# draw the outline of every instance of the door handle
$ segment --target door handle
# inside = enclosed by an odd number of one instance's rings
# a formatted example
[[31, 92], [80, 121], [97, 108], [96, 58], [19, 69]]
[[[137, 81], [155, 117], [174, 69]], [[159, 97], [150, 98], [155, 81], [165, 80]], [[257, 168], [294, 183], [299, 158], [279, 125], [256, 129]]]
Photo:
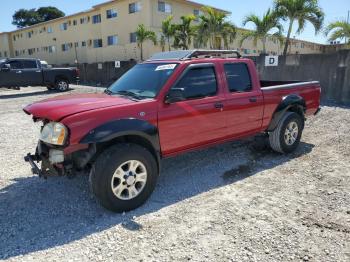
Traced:
[[256, 97], [252, 97], [248, 99], [250, 100], [249, 101], [253, 103], [257, 102], [257, 98]]
[[214, 106], [215, 108], [219, 109], [223, 109], [224, 107], [223, 103], [217, 102], [219, 103], [215, 103]]

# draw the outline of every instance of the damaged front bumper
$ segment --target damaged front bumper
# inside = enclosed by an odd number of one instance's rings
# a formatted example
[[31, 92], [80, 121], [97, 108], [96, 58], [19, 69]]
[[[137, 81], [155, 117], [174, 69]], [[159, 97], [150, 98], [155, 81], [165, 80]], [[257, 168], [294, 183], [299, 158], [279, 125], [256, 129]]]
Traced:
[[88, 164], [96, 153], [96, 145], [91, 145], [84, 149], [79, 148], [79, 150], [66, 154], [64, 150], [55, 146], [48, 145], [40, 140], [36, 149], [35, 154], [28, 153], [23, 159], [30, 164], [32, 173], [41, 177], [46, 178], [50, 176], [64, 176], [73, 177], [77, 173], [86, 171]]
[[[68, 163], [65, 163], [65, 159], [63, 150], [59, 150], [54, 148], [51, 148], [44, 143], [39, 141], [35, 154], [28, 153], [23, 159], [30, 164], [32, 173], [41, 177], [46, 178], [50, 176], [62, 176], [66, 174], [67, 167], [69, 167]], [[40, 162], [40, 167], [39, 165]]]

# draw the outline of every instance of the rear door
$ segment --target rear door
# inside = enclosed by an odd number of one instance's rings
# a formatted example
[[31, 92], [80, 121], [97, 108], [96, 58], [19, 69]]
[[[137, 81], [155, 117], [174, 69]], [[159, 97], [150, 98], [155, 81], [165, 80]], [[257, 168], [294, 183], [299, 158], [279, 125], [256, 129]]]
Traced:
[[247, 64], [243, 62], [231, 62], [229, 63], [224, 63], [224, 75], [228, 92], [226, 98], [226, 103], [225, 110], [227, 117], [228, 136], [236, 137], [243, 136], [258, 132], [260, 131], [262, 125], [263, 111], [263, 102], [264, 104], [262, 93], [259, 87], [253, 88], [254, 84]]
[[220, 139], [225, 135], [226, 122], [223, 107], [225, 97], [221, 89], [221, 82], [219, 78], [214, 64], [196, 64], [188, 66], [172, 88], [183, 88], [186, 100], [170, 104], [163, 103], [159, 110], [158, 121], [161, 145], [163, 154], [171, 154], [188, 149], [195, 148]]
[[38, 64], [36, 60], [22, 60], [22, 68], [23, 66], [22, 75], [24, 84], [28, 86], [35, 86], [42, 85], [43, 81], [42, 76], [42, 71]]

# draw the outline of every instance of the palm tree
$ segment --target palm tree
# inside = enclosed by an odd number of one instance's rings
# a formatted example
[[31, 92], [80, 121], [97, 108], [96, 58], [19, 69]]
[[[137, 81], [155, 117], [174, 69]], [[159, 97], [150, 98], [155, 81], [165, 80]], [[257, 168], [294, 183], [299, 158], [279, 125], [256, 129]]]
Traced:
[[224, 44], [224, 48], [228, 49], [228, 45], [233, 42], [236, 36], [236, 27], [231, 23], [227, 21], [227, 14], [216, 10], [210, 7], [204, 7], [202, 8], [205, 13], [205, 15], [200, 16], [201, 22], [197, 29], [198, 33], [196, 39], [198, 45], [206, 47], [209, 43], [210, 49], [221, 49], [222, 40]]
[[147, 30], [144, 24], [139, 24], [136, 31], [137, 42], [141, 52], [141, 61], [143, 61], [143, 43], [147, 40], [148, 40], [152, 41], [155, 46], [157, 43], [157, 38], [155, 32], [151, 31], [152, 30]]
[[333, 41], [339, 39], [343, 39], [347, 40], [347, 43], [350, 44], [350, 23], [344, 20], [340, 20], [342, 21], [336, 21], [328, 25], [325, 30], [325, 35], [327, 36], [331, 33], [330, 38], [329, 36], [329, 41]]
[[323, 24], [324, 18], [324, 13], [320, 7], [319, 8], [318, 0], [275, 0], [275, 8], [280, 17], [285, 20], [289, 20], [289, 26], [283, 54], [286, 55], [287, 53], [294, 22], [297, 21], [298, 25], [297, 34], [301, 33], [304, 29], [307, 21], [311, 23], [314, 26], [316, 35], [321, 29]]
[[269, 32], [274, 29], [277, 29], [277, 31], [271, 35], [279, 39], [281, 43], [283, 42], [282, 37], [283, 27], [279, 21], [277, 14], [268, 9], [266, 13], [261, 18], [256, 15], [252, 14], [245, 17], [243, 22], [243, 26], [250, 22], [255, 25], [255, 30], [249, 31], [244, 32], [240, 42], [241, 47], [243, 43], [247, 38], [253, 38], [253, 42], [256, 47], [259, 39], [262, 41], [263, 47], [263, 53], [266, 54], [266, 45], [267, 37], [272, 34], [269, 34]]
[[182, 16], [181, 19], [181, 24], [176, 24], [175, 26], [174, 43], [174, 47], [177, 48], [182, 48], [183, 50], [187, 50], [191, 44], [192, 39], [195, 33], [195, 28], [190, 24], [197, 18], [193, 15], [188, 15], [186, 16]]
[[168, 46], [168, 50], [171, 51], [171, 45], [170, 41], [173, 36], [174, 36], [175, 32], [175, 26], [176, 25], [172, 24], [173, 16], [168, 16], [162, 23], [162, 33], [163, 35], [166, 39]]

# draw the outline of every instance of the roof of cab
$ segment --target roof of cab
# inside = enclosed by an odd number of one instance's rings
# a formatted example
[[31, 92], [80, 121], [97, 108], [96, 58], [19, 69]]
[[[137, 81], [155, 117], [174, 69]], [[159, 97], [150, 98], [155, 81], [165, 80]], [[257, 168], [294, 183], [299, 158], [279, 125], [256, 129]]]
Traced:
[[236, 50], [203, 50], [198, 49], [194, 50], [181, 50], [165, 52], [157, 53], [152, 56], [147, 62], [154, 61], [170, 61], [168, 60], [177, 61], [183, 61], [190, 60], [194, 58], [223, 58], [224, 55], [230, 55], [234, 54], [236, 59], [237, 58], [241, 58], [241, 57], [240, 53]]

